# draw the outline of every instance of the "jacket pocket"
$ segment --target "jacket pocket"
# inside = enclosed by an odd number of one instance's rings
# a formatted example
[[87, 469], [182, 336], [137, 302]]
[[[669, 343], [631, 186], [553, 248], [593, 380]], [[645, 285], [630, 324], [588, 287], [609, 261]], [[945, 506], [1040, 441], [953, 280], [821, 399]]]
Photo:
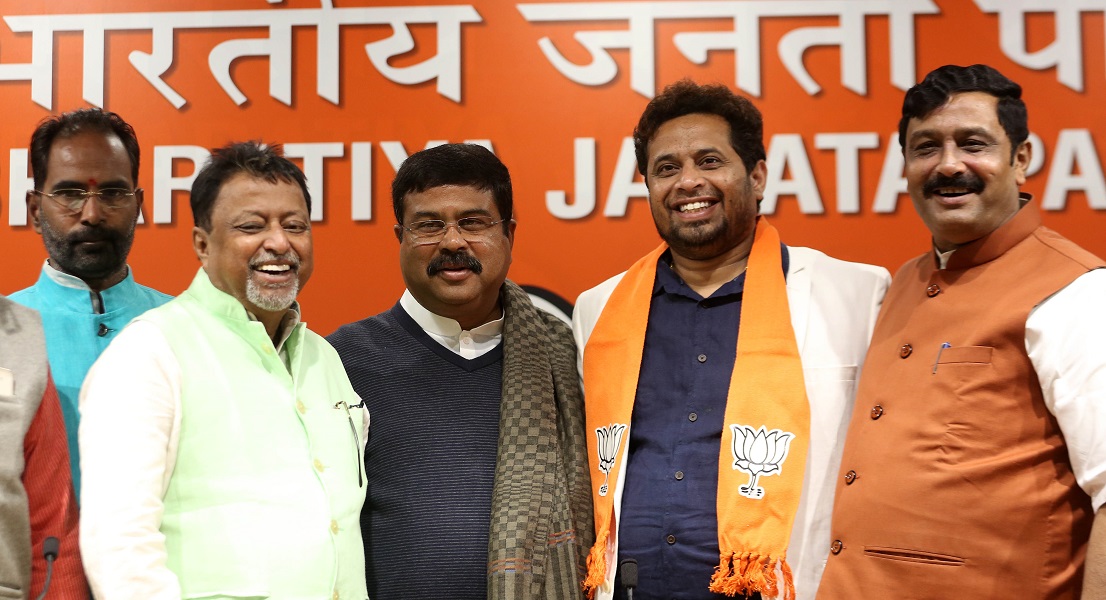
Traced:
[[955, 567], [963, 566], [965, 562], [963, 558], [951, 555], [909, 549], [885, 547], [865, 546], [864, 551], [865, 556], [880, 559]]
[[968, 364], [979, 364], [983, 365], [991, 363], [993, 351], [993, 347], [987, 346], [953, 346], [940, 350], [937, 360], [937, 365]]

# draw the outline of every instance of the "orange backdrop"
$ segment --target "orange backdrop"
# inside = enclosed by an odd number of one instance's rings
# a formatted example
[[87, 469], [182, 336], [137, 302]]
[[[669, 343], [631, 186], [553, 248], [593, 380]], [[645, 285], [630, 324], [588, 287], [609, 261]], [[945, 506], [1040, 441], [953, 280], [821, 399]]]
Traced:
[[378, 0], [92, 0], [66, 2], [0, 0], [0, 107], [0, 250], [6, 258], [0, 292], [9, 293], [33, 283], [46, 252], [23, 216], [27, 140], [36, 123], [48, 114], [91, 104], [118, 112], [136, 128], [142, 148], [140, 183], [148, 192], [130, 261], [139, 282], [179, 294], [198, 266], [191, 249], [187, 185], [203, 149], [246, 138], [293, 144], [322, 204], [322, 218], [315, 225], [316, 272], [302, 295], [307, 321], [320, 333], [390, 307], [402, 292], [389, 192], [394, 162], [434, 141], [486, 140], [510, 168], [515, 185], [517, 229], [512, 280], [545, 288], [567, 299], [623, 269], [658, 242], [643, 191], [624, 143], [651, 94], [680, 77], [727, 84], [751, 97], [764, 114], [773, 180], [765, 206], [788, 244], [813, 246], [842, 258], [879, 264], [892, 269], [927, 248], [928, 238], [902, 189], [898, 149], [893, 140], [904, 86], [943, 64], [989, 63], [1023, 85], [1036, 147], [1035, 171], [1026, 187], [1046, 204], [1045, 222], [1100, 255], [1106, 255], [1106, 190], [1097, 143], [1106, 133], [1106, 75], [1103, 10], [1079, 10], [1076, 3], [1037, 0], [1036, 12], [1020, 12], [1001, 0], [740, 0], [732, 2], [517, 3], [494, 0], [455, 4]]

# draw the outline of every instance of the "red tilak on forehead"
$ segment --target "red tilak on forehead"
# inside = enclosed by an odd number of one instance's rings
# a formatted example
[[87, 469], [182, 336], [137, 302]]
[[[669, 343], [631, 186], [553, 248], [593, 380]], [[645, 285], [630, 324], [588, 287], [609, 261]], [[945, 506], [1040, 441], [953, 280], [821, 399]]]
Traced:
[[91, 178], [88, 181], [89, 186], [96, 186], [98, 183], [95, 179]]

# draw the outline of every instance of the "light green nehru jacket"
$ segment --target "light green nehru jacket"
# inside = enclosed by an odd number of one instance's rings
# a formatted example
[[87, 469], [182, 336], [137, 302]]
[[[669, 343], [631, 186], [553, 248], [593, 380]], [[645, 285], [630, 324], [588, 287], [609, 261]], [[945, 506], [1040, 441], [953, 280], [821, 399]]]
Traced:
[[261, 322], [250, 321], [243, 306], [233, 297], [215, 288], [201, 268], [187, 291], [178, 298], [139, 317], [160, 327], [180, 364], [182, 377], [179, 451], [165, 498], [161, 531], [165, 536], [169, 568], [178, 575], [184, 598], [367, 599], [359, 515], [365, 496], [362, 466], [361, 414], [345, 407], [358, 401], [337, 354], [325, 340], [299, 323], [286, 343], [291, 368], [286, 368]]

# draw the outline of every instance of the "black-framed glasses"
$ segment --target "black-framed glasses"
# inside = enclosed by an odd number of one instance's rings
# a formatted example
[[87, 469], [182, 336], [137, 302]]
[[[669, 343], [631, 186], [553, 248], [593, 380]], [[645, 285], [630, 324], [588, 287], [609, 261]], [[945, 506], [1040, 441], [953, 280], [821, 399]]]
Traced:
[[492, 220], [488, 217], [475, 216], [471, 217], [464, 217], [452, 222], [448, 222], [441, 220], [429, 220], [417, 221], [401, 227], [411, 235], [416, 245], [435, 244], [441, 242], [450, 228], [455, 227], [461, 236], [468, 241], [476, 241], [486, 238], [490, 229], [495, 226], [504, 223], [508, 219]]
[[64, 208], [74, 213], [82, 211], [87, 201], [92, 197], [98, 197], [101, 206], [110, 210], [119, 209], [129, 205], [131, 199], [142, 190], [138, 189], [132, 191], [124, 188], [106, 188], [95, 191], [72, 188], [58, 189], [51, 193], [40, 190], [33, 190], [33, 193], [50, 198]]

